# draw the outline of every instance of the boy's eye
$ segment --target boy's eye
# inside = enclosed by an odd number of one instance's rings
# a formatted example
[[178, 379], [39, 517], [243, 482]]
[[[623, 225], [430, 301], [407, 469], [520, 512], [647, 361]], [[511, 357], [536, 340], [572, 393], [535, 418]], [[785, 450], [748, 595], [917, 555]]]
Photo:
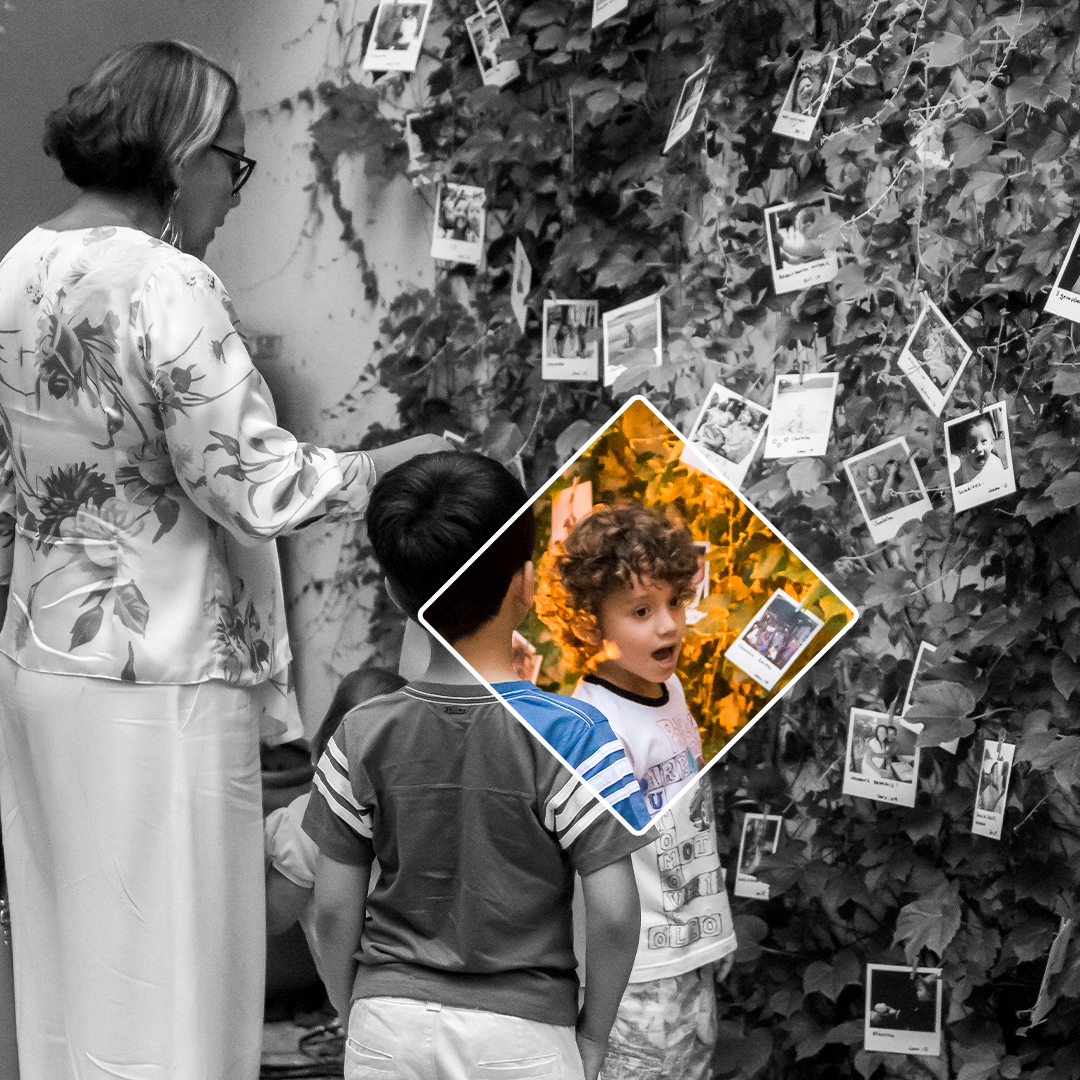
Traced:
[[642, 607], [635, 610], [634, 615], [639, 618], [643, 617], [648, 614], [648, 610], [646, 607]]

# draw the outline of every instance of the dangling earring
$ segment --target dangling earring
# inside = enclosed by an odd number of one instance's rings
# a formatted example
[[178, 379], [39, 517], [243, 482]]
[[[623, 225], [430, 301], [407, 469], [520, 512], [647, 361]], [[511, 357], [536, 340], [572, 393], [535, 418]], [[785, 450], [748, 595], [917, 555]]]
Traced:
[[163, 241], [173, 246], [178, 250], [182, 250], [182, 228], [177, 210], [179, 194], [178, 187], [172, 195], [168, 212], [159, 237]]

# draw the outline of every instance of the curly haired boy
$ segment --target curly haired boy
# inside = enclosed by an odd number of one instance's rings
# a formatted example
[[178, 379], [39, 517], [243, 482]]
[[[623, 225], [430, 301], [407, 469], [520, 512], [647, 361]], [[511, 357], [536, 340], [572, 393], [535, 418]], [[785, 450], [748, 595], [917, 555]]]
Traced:
[[622, 744], [660, 832], [656, 841], [632, 854], [642, 912], [637, 958], [608, 1041], [603, 1069], [604, 1080], [643, 1076], [688, 1080], [708, 1077], [716, 1026], [715, 963], [735, 951], [736, 941], [718, 853], [710, 787], [701, 782], [691, 796], [673, 801], [704, 765], [700, 734], [676, 674], [686, 624], [685, 607], [704, 571], [689, 530], [642, 506], [624, 505], [596, 509], [578, 523], [554, 557], [545, 561], [536, 609], [576, 668], [587, 671], [573, 693], [602, 711]]

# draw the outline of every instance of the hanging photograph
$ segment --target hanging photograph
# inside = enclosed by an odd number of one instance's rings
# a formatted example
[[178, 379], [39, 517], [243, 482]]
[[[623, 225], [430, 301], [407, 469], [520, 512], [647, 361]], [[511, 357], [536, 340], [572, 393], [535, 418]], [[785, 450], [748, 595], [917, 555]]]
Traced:
[[806, 289], [832, 280], [838, 274], [838, 264], [835, 252], [826, 248], [821, 237], [824, 227], [824, 218], [829, 209], [827, 197], [822, 197], [798, 203], [792, 202], [766, 208], [764, 212], [770, 259], [775, 293], [779, 294]]
[[598, 302], [589, 300], [545, 300], [543, 307], [542, 348], [542, 379], [559, 381], [597, 381], [599, 377], [600, 340]]
[[510, 38], [510, 34], [498, 0], [493, 2], [465, 20], [465, 24], [481, 74], [484, 85], [502, 87], [520, 76], [521, 68], [516, 60], [500, 60], [498, 56], [499, 45]]
[[744, 819], [740, 843], [735, 882], [733, 891], [734, 895], [754, 899], [769, 899], [770, 888], [767, 883], [759, 881], [755, 875], [765, 855], [777, 853], [782, 817], [778, 815], [770, 815], [747, 813]]
[[924, 298], [919, 316], [899, 356], [898, 365], [934, 414], [940, 416], [973, 352], [932, 300]]
[[945, 423], [945, 436], [949, 473], [955, 511], [960, 512], [1016, 492], [1016, 484], [1009, 440], [1006, 402], [1002, 401]]
[[708, 616], [708, 612], [702, 607], [703, 602], [709, 597], [710, 578], [708, 558], [712, 546], [710, 541], [704, 540], [699, 541], [695, 540], [693, 545], [699, 550], [703, 574], [696, 587], [694, 595], [686, 605], [685, 612], [687, 625], [691, 626]]
[[522, 333], [526, 331], [527, 313], [526, 301], [532, 286], [532, 267], [529, 261], [520, 237], [516, 239], [512, 272], [510, 301], [511, 307]]
[[594, 29], [609, 19], [628, 8], [629, 0], [593, 0], [591, 27]]
[[844, 778], [842, 790], [844, 794], [896, 805], [915, 806], [919, 764], [919, 750], [916, 744], [918, 733], [914, 726], [899, 718], [880, 712], [854, 707], [850, 711]]
[[810, 139], [828, 96], [837, 62], [836, 58], [814, 51], [805, 51], [801, 58], [773, 128], [774, 133], [805, 141]]
[[714, 383], [688, 437], [682, 460], [692, 460], [700, 467], [710, 470], [737, 490], [742, 487], [754, 456], [765, 435], [769, 410], [719, 385]]
[[899, 965], [867, 964], [866, 976], [864, 1049], [868, 1051], [929, 1056], [939, 1056], [941, 1051], [942, 1009], [942, 984], [940, 968], [911, 968]]
[[611, 386], [623, 372], [639, 365], [662, 365], [661, 316], [660, 294], [655, 294], [603, 314], [604, 366], [604, 386]]
[[838, 379], [837, 373], [821, 373], [810, 375], [789, 374], [778, 376], [775, 381], [772, 407], [763, 456], [768, 459], [803, 457], [820, 457], [826, 454], [833, 421], [833, 411]]
[[542, 658], [538, 653], [534, 645], [515, 630], [512, 636], [512, 663], [515, 671], [519, 678], [535, 684], [542, 664]]
[[414, 71], [417, 65], [426, 26], [432, 5], [432, 0], [422, 0], [418, 2], [400, 2], [396, 0], [380, 0], [362, 67], [365, 71]]
[[549, 549], [554, 550], [558, 544], [565, 540], [576, 524], [591, 512], [593, 506], [592, 483], [589, 479], [562, 489], [552, 498], [551, 523]]
[[486, 215], [484, 187], [447, 182], [439, 186], [435, 211], [435, 224], [431, 253], [433, 259], [477, 265], [482, 261]]
[[712, 61], [710, 60], [685, 80], [663, 151], [665, 154], [684, 137], [688, 134], [692, 127], [705, 90]]
[[843, 465], [874, 543], [879, 544], [892, 539], [905, 522], [919, 519], [932, 507], [915, 462], [911, 456], [904, 438], [900, 437], [844, 461]]
[[1016, 744], [988, 739], [983, 744], [975, 802], [972, 833], [993, 839], [1000, 839], [1002, 831], [1007, 795]]
[[725, 653], [726, 658], [767, 689], [771, 689], [805, 648], [823, 624], [821, 619], [801, 607], [799, 603], [782, 590], [777, 590], [753, 617], [750, 622]]
[[1080, 237], [1080, 224], [1073, 236], [1065, 259], [1052, 288], [1044, 310], [1049, 313], [1059, 315], [1076, 322], [1080, 322], [1080, 246], [1077, 242]]
[[[925, 671], [934, 664], [933, 657], [936, 652], [936, 647], [922, 640], [919, 646], [908, 685], [902, 710], [902, 714], [906, 714], [916, 702], [915, 691], [917, 683], [921, 680], [925, 681]], [[953, 754], [957, 753], [959, 740], [955, 739], [945, 743], [940, 744], [942, 749], [949, 753]], [[911, 721], [913, 727], [921, 730], [922, 725]]]

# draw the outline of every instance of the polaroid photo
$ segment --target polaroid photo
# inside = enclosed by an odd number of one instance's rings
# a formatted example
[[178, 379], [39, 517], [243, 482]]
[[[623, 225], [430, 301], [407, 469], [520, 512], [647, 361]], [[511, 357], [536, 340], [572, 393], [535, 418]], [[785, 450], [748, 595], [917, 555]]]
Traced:
[[480, 6], [479, 12], [465, 19], [465, 24], [481, 74], [484, 85], [502, 87], [520, 76], [521, 68], [516, 60], [500, 60], [498, 56], [499, 45], [511, 36], [498, 0], [494, 0], [488, 7]]
[[772, 689], [822, 626], [823, 621], [802, 607], [783, 590], [776, 590], [743, 630], [725, 653], [725, 657], [766, 689]]
[[764, 855], [777, 853], [782, 816], [747, 813], [744, 819], [740, 843], [735, 882], [733, 891], [734, 895], [754, 899], [769, 899], [770, 888], [767, 883], [759, 881], [755, 875]]
[[684, 83], [663, 151], [665, 154], [684, 137], [688, 134], [692, 127], [705, 90], [712, 63], [711, 59], [687, 78]]
[[486, 196], [484, 187], [448, 182], [439, 186], [435, 211], [435, 223], [431, 251], [432, 259], [477, 265], [482, 261], [486, 218]]
[[1080, 243], [1080, 224], [1072, 239], [1064, 262], [1055, 280], [1044, 309], [1048, 313], [1062, 316], [1075, 322], [1080, 322]]
[[826, 249], [820, 237], [823, 230], [823, 220], [829, 209], [827, 197], [821, 197], [801, 203], [792, 202], [766, 208], [764, 214], [774, 289], [777, 295], [801, 290], [833, 280], [838, 272], [838, 263], [835, 251]]
[[661, 310], [660, 294], [658, 293], [603, 314], [604, 364], [603, 386], [612, 386], [621, 373], [632, 367], [648, 364], [662, 365]]
[[954, 510], [960, 512], [1016, 492], [1016, 483], [1008, 433], [1007, 404], [1004, 400], [945, 423], [945, 439]]
[[[745, 611], [759, 611], [778, 589], [805, 600], [801, 608], [788, 598], [771, 602], [796, 610], [774, 620], [789, 627], [777, 642], [759, 642], [767, 657], [743, 646], [769, 673], [784, 672], [770, 689], [723, 657], [737, 634], [723, 618], [705, 617], [685, 633], [686, 648], [648, 662], [666, 666], [658, 679], [670, 687], [672, 727], [682, 748], [642, 767], [639, 775], [649, 784], [646, 804], [653, 822], [686, 798], [693, 821], [705, 811], [703, 777], [855, 626], [859, 611], [751, 503], [709, 471], [689, 464], [679, 466], [680, 510], [699, 554], [710, 537], [722, 536], [727, 551], [723, 573], [713, 574], [701, 605], [710, 611], [740, 604]], [[634, 395], [585, 439], [507, 523], [420, 611], [419, 621], [454, 652], [427, 616], [447, 588], [492, 588], [476, 561], [527, 513], [535, 518], [536, 534], [532, 557], [537, 579], [536, 602], [517, 629], [544, 656], [538, 684], [569, 698], [600, 657], [621, 658], [618, 628], [599, 643], [577, 636], [581, 611], [559, 582], [558, 555], [550, 546], [552, 524], [558, 537], [573, 522], [589, 520], [603, 506], [632, 504], [655, 516], [669, 516], [670, 488], [647, 482], [677, 463], [686, 439], [644, 396]], [[574, 756], [571, 745], [514, 691], [499, 695], [511, 712], [601, 800], [605, 793], [584, 775], [585, 763]], [[779, 557], [767, 582], [752, 577], [763, 558]], [[460, 654], [454, 653], [482, 684], [499, 694]], [[681, 845], [672, 846], [673, 870], [679, 872]], [[639, 836], [646, 827], [624, 818], [620, 819]], [[789, 657], [811, 633], [811, 641], [792, 662]], [[703, 682], [721, 668], [710, 695]]]
[[[901, 712], [905, 715], [915, 702], [914, 693], [917, 682], [923, 677], [925, 672], [933, 663], [933, 655], [937, 652], [936, 647], [922, 640], [919, 646], [910, 678]], [[956, 754], [958, 749], [958, 738], [942, 744], [941, 748], [950, 754]], [[922, 725], [911, 721], [913, 727], [921, 731]]]
[[542, 665], [542, 657], [531, 642], [515, 630], [512, 635], [512, 663], [515, 671], [520, 679], [536, 684]]
[[628, 8], [630, 0], [593, 0], [591, 27], [594, 29], [609, 19]]
[[774, 133], [807, 142], [811, 137], [828, 96], [838, 59], [815, 51], [807, 51], [802, 55], [778, 116], [773, 127]]
[[549, 549], [554, 550], [556, 545], [564, 541], [577, 523], [591, 512], [593, 505], [592, 482], [587, 480], [579, 483], [576, 477], [571, 486], [563, 489], [552, 500], [551, 532], [550, 536]]
[[826, 454], [833, 421], [833, 410], [838, 380], [838, 373], [820, 373], [802, 376], [796, 374], [780, 375], [775, 380], [772, 406], [763, 456], [767, 459], [803, 457], [820, 457]]
[[916, 464], [902, 436], [843, 461], [843, 465], [874, 543], [880, 544], [892, 539], [905, 522], [919, 519], [932, 507]]
[[899, 965], [867, 964], [866, 976], [864, 1049], [868, 1051], [929, 1056], [940, 1056], [941, 1048], [943, 987], [940, 968], [910, 968]]
[[709, 596], [710, 578], [710, 568], [708, 557], [712, 545], [708, 540], [695, 541], [694, 546], [699, 550], [703, 571], [701, 579], [696, 586], [694, 597], [688, 602], [685, 611], [686, 622], [688, 626], [692, 626], [706, 616], [707, 612], [701, 609], [701, 603]]
[[934, 414], [940, 416], [973, 352], [932, 300], [924, 298], [919, 316], [899, 356], [898, 365]]
[[362, 67], [363, 71], [415, 71], [418, 62], [424, 34], [432, 6], [432, 0], [424, 0], [405, 2], [398, 0], [380, 0]]
[[975, 803], [972, 834], [1000, 840], [1002, 830], [1008, 789], [1016, 746], [1012, 743], [987, 739], [983, 746]]
[[741, 488], [755, 454], [765, 435], [770, 413], [768, 409], [741, 396], [719, 384], [714, 383], [688, 437], [681, 460], [694, 462], [697, 466], [711, 471], [737, 490]]
[[542, 379], [557, 381], [597, 381], [600, 376], [600, 344], [598, 302], [589, 300], [545, 300], [543, 307], [542, 346]]
[[918, 732], [915, 726], [900, 718], [854, 706], [850, 714], [844, 778], [842, 790], [844, 794], [902, 806], [915, 806], [919, 766]]
[[512, 272], [510, 301], [512, 309], [521, 331], [524, 335], [526, 330], [527, 314], [527, 298], [532, 286], [533, 271], [520, 237], [516, 239]]

